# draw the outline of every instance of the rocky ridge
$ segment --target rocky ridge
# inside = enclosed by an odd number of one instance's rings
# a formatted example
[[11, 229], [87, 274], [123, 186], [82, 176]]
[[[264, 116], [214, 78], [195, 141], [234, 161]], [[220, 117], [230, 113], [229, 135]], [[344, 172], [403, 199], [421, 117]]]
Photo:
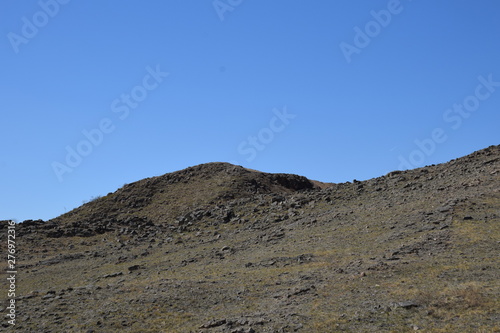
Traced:
[[135, 182], [50, 221], [25, 221], [17, 226], [21, 279], [17, 299], [19, 307], [17, 331], [24, 332], [293, 332], [378, 331], [399, 332], [421, 330], [443, 332], [470, 331], [499, 331], [499, 301], [498, 264], [500, 205], [500, 146], [493, 146], [447, 163], [408, 171], [396, 171], [374, 179], [336, 184], [323, 184], [295, 175], [261, 173], [224, 163], [211, 163]]

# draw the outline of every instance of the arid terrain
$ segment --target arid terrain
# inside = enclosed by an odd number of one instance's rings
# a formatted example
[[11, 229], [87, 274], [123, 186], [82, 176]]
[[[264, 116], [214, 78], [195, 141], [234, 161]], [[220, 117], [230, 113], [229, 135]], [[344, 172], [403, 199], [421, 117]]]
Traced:
[[[50, 221], [25, 221], [16, 225], [17, 284], [16, 295], [16, 324], [13, 328], [3, 317], [0, 331], [31, 332], [204, 332], [306, 332], [500, 332], [500, 146], [492, 146], [450, 162], [407, 171], [395, 171], [375, 179], [337, 184], [320, 183], [297, 175], [263, 173], [224, 163], [210, 163], [134, 182]], [[7, 283], [4, 272], [1, 296], [3, 314], [7, 305]], [[1, 221], [0, 232], [6, 236], [8, 223]], [[7, 254], [6, 242], [2, 242], [2, 253]]]

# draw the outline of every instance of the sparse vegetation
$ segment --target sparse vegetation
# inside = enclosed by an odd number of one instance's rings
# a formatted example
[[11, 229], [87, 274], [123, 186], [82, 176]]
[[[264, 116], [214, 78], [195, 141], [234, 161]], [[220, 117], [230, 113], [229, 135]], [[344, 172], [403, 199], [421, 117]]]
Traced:
[[90, 203], [95, 201], [103, 197], [100, 195], [96, 195], [98, 196], [93, 196], [88, 200], [84, 200], [83, 199], [82, 204]]
[[252, 332], [499, 332], [500, 284], [498, 277], [498, 241], [500, 234], [500, 146], [495, 146], [446, 164], [392, 174], [363, 182], [318, 185], [299, 176], [269, 175], [221, 163], [204, 165], [133, 183], [50, 221], [26, 221], [18, 226], [20, 267], [18, 332], [88, 332]]

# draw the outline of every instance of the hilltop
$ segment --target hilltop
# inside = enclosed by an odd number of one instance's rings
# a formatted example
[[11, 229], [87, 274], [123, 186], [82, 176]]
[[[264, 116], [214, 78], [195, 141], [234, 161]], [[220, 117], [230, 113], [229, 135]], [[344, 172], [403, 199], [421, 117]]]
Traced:
[[[492, 146], [450, 162], [407, 171], [396, 171], [374, 179], [336, 184], [325, 184], [296, 175], [264, 173], [225, 163], [209, 163], [132, 183], [49, 221], [26, 221], [16, 226], [20, 278], [17, 291], [18, 317], [16, 332], [321, 332], [500, 332], [499, 296], [500, 176], [500, 146]], [[0, 225], [5, 232], [6, 222]]]
[[[266, 194], [284, 195], [300, 191], [319, 189], [323, 184], [311, 181], [301, 176], [286, 174], [268, 174], [225, 163], [209, 163], [192, 167], [179, 171], [152, 178], [147, 178], [127, 185], [113, 193], [98, 198], [50, 221], [54, 225], [59, 227], [58, 232], [62, 235], [75, 236], [88, 236], [115, 230], [117, 226], [123, 225], [127, 226], [131, 224], [136, 225], [165, 227], [182, 214], [223, 206], [229, 201], [248, 198]], [[228, 216], [221, 217], [225, 222], [233, 216]]]

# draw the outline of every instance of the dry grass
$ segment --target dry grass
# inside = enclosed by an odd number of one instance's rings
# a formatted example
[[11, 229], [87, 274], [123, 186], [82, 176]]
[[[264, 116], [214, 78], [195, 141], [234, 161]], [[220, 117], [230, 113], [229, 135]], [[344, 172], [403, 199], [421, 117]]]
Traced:
[[416, 296], [416, 301], [420, 304], [433, 309], [441, 309], [450, 311], [455, 310], [464, 310], [475, 309], [484, 307], [488, 304], [486, 299], [480, 288], [476, 283], [466, 283], [468, 284], [459, 285], [446, 288], [442, 290], [426, 291], [419, 291]]
[[[90, 208], [107, 217], [109, 206], [115, 201], [117, 214], [146, 215], [163, 228], [155, 235], [135, 236], [113, 232], [86, 238], [77, 237], [47, 238], [41, 233], [32, 236], [34, 240], [19, 240], [19, 247], [32, 257], [22, 262], [31, 267], [20, 274], [19, 293], [24, 294], [36, 289], [43, 291], [54, 289], [61, 299], [47, 300], [37, 296], [19, 303], [32, 312], [29, 319], [22, 318], [25, 331], [47, 330], [86, 331], [90, 328], [100, 332], [214, 332], [218, 330], [201, 330], [200, 325], [214, 319], [263, 317], [270, 320], [265, 325], [253, 327], [257, 331], [292, 331], [299, 322], [305, 326], [299, 332], [412, 332], [416, 326], [422, 332], [500, 332], [494, 321], [498, 318], [500, 283], [498, 279], [498, 240], [500, 236], [500, 193], [487, 188], [499, 183], [485, 172], [482, 188], [462, 188], [460, 184], [471, 181], [465, 172], [450, 173], [448, 168], [438, 166], [427, 173], [417, 170], [363, 182], [364, 187], [358, 191], [359, 183], [336, 184], [322, 191], [292, 194], [282, 202], [272, 202], [273, 195], [251, 195], [247, 201], [236, 200], [250, 194], [245, 182], [260, 173], [237, 174], [236, 178], [223, 174], [198, 176], [194, 173], [181, 173], [175, 183], [159, 184], [163, 192], [152, 192], [150, 205], [141, 209], [129, 209], [127, 204], [148, 195], [157, 179], [146, 180], [123, 188], [117, 194], [120, 200], [113, 200], [111, 195], [88, 204], [70, 218], [75, 221], [91, 216]], [[212, 214], [195, 221], [186, 231], [171, 230], [179, 213], [184, 214], [200, 206], [215, 213], [219, 206], [232, 209], [238, 220], [220, 224]], [[52, 265], [38, 263], [60, 253], [86, 253], [83, 258]], [[456, 205], [444, 221], [437, 221], [437, 208], [454, 198], [465, 198]], [[54, 327], [54, 314], [63, 318], [63, 326]], [[270, 217], [289, 213], [289, 218], [279, 221]], [[129, 273], [128, 266], [141, 265], [140, 270]], [[277, 230], [285, 234], [277, 239], [270, 238]], [[397, 304], [413, 301], [416, 306], [404, 307]], [[308, 292], [293, 294], [296, 289], [309, 288]], [[122, 272], [120, 276], [107, 278], [103, 275]], [[297, 260], [301, 255], [311, 256], [306, 261]], [[61, 292], [68, 287], [74, 288], [74, 292]], [[220, 195], [236, 196], [234, 201]], [[127, 244], [120, 247], [116, 238]], [[422, 185], [413, 190], [413, 182]], [[302, 204], [296, 197], [307, 198]], [[97, 320], [102, 320], [102, 327], [97, 327]], [[105, 253], [94, 257], [94, 252]]]

